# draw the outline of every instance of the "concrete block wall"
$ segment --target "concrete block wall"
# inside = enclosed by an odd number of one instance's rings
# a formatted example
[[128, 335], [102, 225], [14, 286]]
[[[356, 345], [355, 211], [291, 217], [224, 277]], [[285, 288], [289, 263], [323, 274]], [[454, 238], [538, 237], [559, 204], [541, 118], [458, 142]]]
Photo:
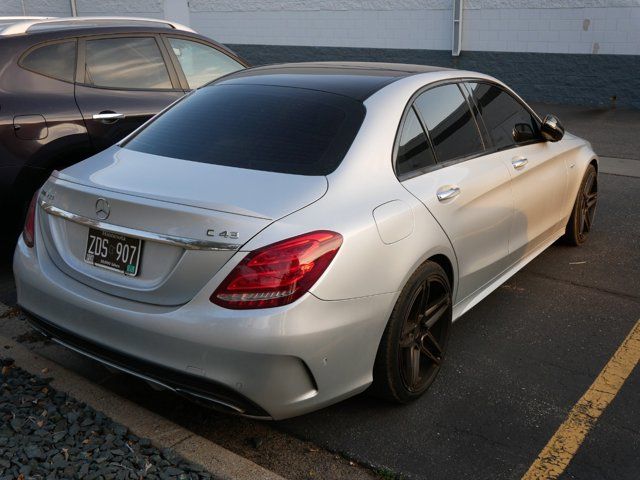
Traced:
[[483, 72], [494, 76], [507, 83], [527, 101], [594, 106], [608, 108], [613, 106], [640, 109], [640, 55], [587, 55], [505, 52], [464, 52], [458, 57], [452, 57], [449, 51], [439, 50], [357, 48], [349, 47], [322, 47], [255, 45], [238, 44], [229, 46], [254, 65], [264, 64], [305, 61], [368, 61], [425, 64]]

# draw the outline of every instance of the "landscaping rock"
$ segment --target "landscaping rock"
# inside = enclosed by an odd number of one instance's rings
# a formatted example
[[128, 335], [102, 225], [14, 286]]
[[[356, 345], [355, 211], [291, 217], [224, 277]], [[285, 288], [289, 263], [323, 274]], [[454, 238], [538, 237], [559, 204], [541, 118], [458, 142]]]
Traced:
[[61, 478], [130, 479], [151, 478], [176, 479], [207, 479], [212, 478], [201, 467], [187, 463], [171, 449], [158, 449], [147, 439], [140, 439], [129, 432], [126, 426], [115, 423], [103, 414], [61, 392], [56, 392], [49, 384], [48, 380], [33, 376], [10, 363], [12, 368], [5, 370], [0, 386], [0, 478], [26, 478], [57, 479]]

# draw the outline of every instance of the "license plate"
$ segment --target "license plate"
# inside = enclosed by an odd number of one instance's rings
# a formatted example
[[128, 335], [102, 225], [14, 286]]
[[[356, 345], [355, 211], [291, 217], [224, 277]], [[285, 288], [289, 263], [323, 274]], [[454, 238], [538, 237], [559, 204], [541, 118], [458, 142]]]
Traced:
[[142, 247], [142, 240], [106, 231], [90, 228], [87, 243], [85, 257], [86, 262], [96, 266], [119, 272], [128, 276], [136, 276], [138, 273]]

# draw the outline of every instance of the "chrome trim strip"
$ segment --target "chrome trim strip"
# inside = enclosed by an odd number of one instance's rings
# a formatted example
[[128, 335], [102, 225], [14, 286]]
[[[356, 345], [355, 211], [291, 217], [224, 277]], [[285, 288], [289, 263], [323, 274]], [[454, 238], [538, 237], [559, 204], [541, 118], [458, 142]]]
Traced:
[[103, 222], [66, 211], [41, 200], [40, 205], [46, 213], [65, 219], [84, 226], [98, 229], [155, 242], [180, 247], [189, 250], [230, 251], [237, 251], [242, 245], [233, 244], [182, 237], [160, 234], [116, 225]]

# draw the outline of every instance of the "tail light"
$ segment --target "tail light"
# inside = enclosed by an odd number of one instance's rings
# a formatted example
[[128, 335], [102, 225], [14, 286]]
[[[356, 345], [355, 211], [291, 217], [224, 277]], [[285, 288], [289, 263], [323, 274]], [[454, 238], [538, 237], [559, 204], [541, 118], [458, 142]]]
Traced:
[[330, 264], [342, 244], [342, 235], [329, 231], [315, 231], [266, 246], [250, 253], [233, 269], [209, 299], [215, 304], [232, 309], [250, 309], [276, 307], [291, 303], [300, 297], [310, 289]]
[[28, 209], [24, 227], [23, 232], [23, 239], [26, 245], [30, 248], [34, 246], [35, 215], [37, 199], [39, 192], [38, 190], [34, 195], [31, 201]]

